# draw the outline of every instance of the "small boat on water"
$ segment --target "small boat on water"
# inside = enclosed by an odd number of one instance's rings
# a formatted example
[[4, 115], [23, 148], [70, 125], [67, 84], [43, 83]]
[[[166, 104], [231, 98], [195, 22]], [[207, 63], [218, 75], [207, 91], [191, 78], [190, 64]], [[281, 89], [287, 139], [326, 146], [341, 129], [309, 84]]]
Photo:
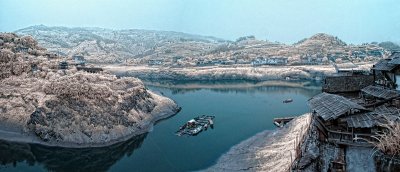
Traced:
[[210, 127], [213, 128], [213, 124], [214, 124], [213, 120], [215, 117], [216, 116], [212, 116], [202, 115], [203, 116], [199, 116], [190, 120], [180, 127], [178, 131], [177, 130], [176, 135], [180, 136], [185, 135], [190, 136], [194, 136], [198, 134], [203, 131], [207, 130], [209, 126]]
[[289, 103], [293, 102], [293, 99], [287, 99], [282, 102], [284, 103]]

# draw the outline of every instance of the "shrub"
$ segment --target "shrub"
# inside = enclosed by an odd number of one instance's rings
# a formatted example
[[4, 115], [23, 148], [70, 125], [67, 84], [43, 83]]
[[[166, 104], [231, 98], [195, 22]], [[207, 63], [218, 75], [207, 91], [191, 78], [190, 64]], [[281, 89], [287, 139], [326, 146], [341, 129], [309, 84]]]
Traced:
[[383, 153], [391, 155], [400, 155], [400, 123], [398, 122], [390, 122], [387, 124], [382, 125], [386, 128], [386, 131], [378, 134], [377, 137], [375, 137], [378, 141], [379, 142], [374, 142], [375, 147], [382, 151]]

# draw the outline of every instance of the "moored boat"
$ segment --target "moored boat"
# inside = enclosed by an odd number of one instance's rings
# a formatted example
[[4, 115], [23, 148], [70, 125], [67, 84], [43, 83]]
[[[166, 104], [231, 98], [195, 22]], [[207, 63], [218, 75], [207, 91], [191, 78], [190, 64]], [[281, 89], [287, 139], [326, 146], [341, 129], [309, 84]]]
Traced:
[[293, 102], [293, 99], [287, 99], [282, 102], [284, 103], [289, 103]]

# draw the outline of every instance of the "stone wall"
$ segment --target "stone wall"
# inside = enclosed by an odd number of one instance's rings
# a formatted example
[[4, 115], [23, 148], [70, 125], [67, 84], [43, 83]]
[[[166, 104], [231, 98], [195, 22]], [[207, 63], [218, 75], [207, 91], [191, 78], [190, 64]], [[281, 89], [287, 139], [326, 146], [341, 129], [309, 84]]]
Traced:
[[373, 75], [357, 75], [353, 76], [327, 76], [324, 80], [322, 88], [323, 93], [324, 92], [334, 93], [345, 92], [355, 92], [359, 91], [366, 86], [374, 84], [374, 79]]

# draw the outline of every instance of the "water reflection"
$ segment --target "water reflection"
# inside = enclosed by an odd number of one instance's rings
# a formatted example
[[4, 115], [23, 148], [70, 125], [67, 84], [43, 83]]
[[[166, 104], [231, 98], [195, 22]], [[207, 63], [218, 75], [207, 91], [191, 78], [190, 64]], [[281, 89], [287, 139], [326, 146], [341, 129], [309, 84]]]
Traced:
[[290, 92], [307, 96], [311, 97], [320, 92], [321, 88], [321, 83], [317, 81], [282, 81], [278, 80], [274, 81], [264, 81], [260, 82], [248, 81], [209, 81], [167, 81], [163, 80], [161, 81], [147, 80], [144, 85], [151, 87], [160, 87], [167, 88], [172, 91], [173, 95], [189, 93], [198, 91], [204, 89], [210, 90], [214, 92], [227, 93], [268, 93], [272, 91], [279, 93], [285, 93]]
[[106, 171], [115, 163], [126, 155], [129, 157], [133, 154], [134, 150], [141, 146], [147, 134], [143, 134], [132, 138], [130, 140], [112, 145], [107, 147], [93, 148], [70, 148], [50, 147], [34, 144], [16, 143], [0, 140], [0, 160], [1, 166], [17, 166], [17, 164], [25, 162], [32, 167], [36, 163], [42, 165], [49, 171]]

